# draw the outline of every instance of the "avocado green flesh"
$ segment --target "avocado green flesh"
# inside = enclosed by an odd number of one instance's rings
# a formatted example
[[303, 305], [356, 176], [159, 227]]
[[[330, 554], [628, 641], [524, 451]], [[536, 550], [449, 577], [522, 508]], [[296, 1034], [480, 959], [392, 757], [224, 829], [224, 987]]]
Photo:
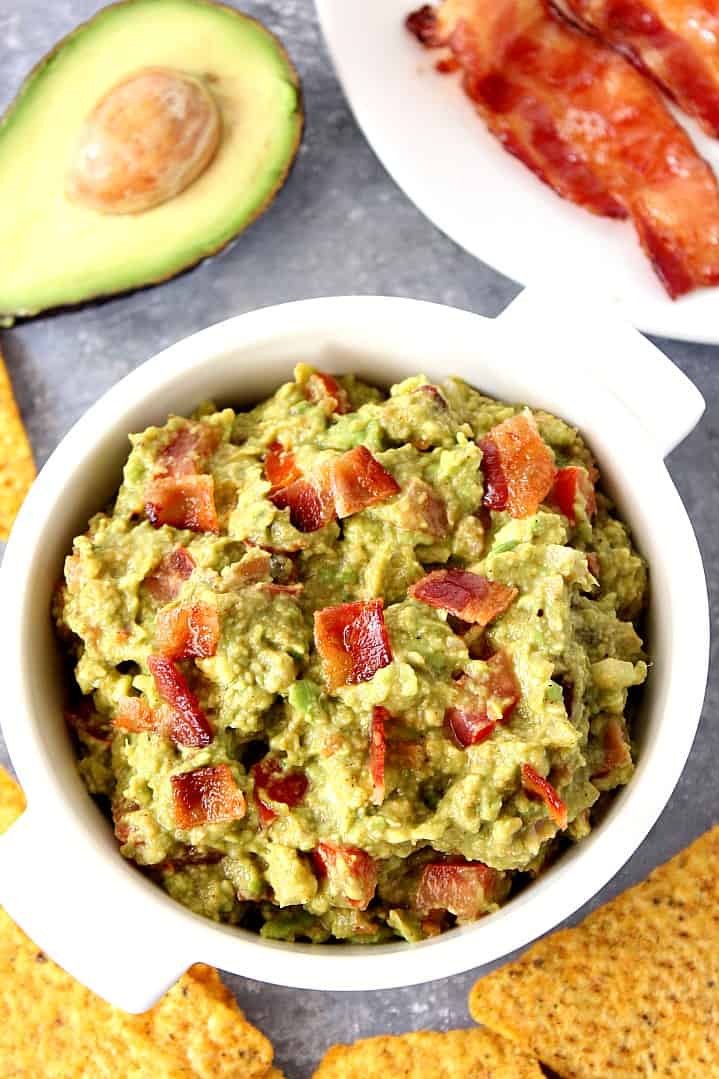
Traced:
[[[114, 507], [96, 515], [74, 545], [55, 613], [91, 717], [78, 727], [79, 769], [90, 791], [112, 801], [122, 853], [155, 875], [172, 896], [210, 918], [255, 927], [274, 939], [417, 940], [426, 933], [415, 895], [424, 864], [450, 855], [484, 863], [503, 873], [498, 893], [479, 903], [476, 914], [491, 912], [525, 873], [537, 873], [562, 842], [581, 839], [592, 827], [592, 811], [604, 793], [630, 780], [632, 694], [648, 671], [637, 625], [646, 592], [646, 566], [600, 486], [596, 515], [590, 520], [579, 503], [573, 525], [548, 499], [532, 516], [516, 520], [503, 510], [480, 515], [484, 486], [479, 439], [522, 407], [494, 401], [455, 379], [440, 387], [445, 406], [416, 377], [395, 386], [388, 397], [349, 376], [341, 379], [353, 408], [341, 416], [307, 399], [309, 368], [299, 365], [295, 379], [248, 413], [202, 406], [193, 421], [215, 431], [217, 447], [201, 468], [213, 475], [220, 534], [152, 527], [144, 512], [146, 484], [163, 468], [163, 451], [189, 422], [177, 417], [135, 436]], [[410, 598], [407, 589], [428, 572], [449, 563], [518, 589], [518, 597], [488, 626], [480, 656], [502, 649], [510, 659], [522, 693], [514, 712], [482, 743], [461, 749], [446, 727], [446, 709], [463, 705], [462, 677], [483, 681], [488, 660], [470, 655], [472, 635], [441, 611]], [[127, 733], [110, 727], [122, 698], [139, 693], [153, 710], [161, 703], [148, 667], [160, 610], [201, 604], [217, 610], [220, 632], [214, 656], [179, 663], [214, 728], [213, 742], [204, 748], [183, 748], [160, 733]], [[303, 474], [314, 475], [341, 453], [363, 444], [398, 482], [400, 492], [313, 532], [299, 532], [270, 499], [264, 458], [275, 441], [292, 447]], [[368, 680], [329, 692], [314, 639], [313, 614], [320, 608], [381, 597], [393, 660]], [[181, 830], [176, 821], [171, 778], [204, 765], [228, 764], [249, 806], [244, 819]], [[272, 804], [277, 818], [269, 825], [258, 818], [252, 765], [266, 753], [307, 777], [309, 787], [298, 805]], [[320, 843], [361, 849], [375, 861], [377, 890], [366, 911], [357, 908], [356, 879], [323, 878], [312, 855]], [[593, 467], [591, 454], [576, 431], [557, 417], [535, 411], [538, 427], [558, 466]], [[154, 597], [147, 583], [161, 559], [182, 545], [196, 567], [168, 602]], [[552, 780], [568, 808], [569, 828], [562, 838], [544, 803], [522, 789], [521, 765], [527, 763]], [[381, 805], [374, 800], [369, 751], [373, 708], [388, 710], [385, 792]], [[450, 530], [441, 538], [424, 529], [412, 501], [419, 480], [444, 501]], [[605, 771], [605, 735], [612, 722], [628, 752]], [[265, 558], [265, 584], [247, 578], [246, 567]], [[266, 588], [268, 581], [303, 584], [299, 594]]]
[[[200, 0], [127, 0], [105, 9], [64, 39], [32, 72], [0, 124], [0, 243], [7, 256], [0, 271], [0, 316], [7, 319], [126, 290], [162, 280], [190, 266], [224, 246], [261, 212], [283, 181], [296, 151], [303, 122], [295, 71], [278, 41], [262, 25], [230, 8]], [[183, 193], [148, 211], [133, 215], [104, 215], [70, 202], [64, 194], [65, 174], [85, 119], [97, 101], [126, 76], [145, 66], [166, 66], [207, 80], [221, 111], [223, 132], [219, 150], [205, 171]]]

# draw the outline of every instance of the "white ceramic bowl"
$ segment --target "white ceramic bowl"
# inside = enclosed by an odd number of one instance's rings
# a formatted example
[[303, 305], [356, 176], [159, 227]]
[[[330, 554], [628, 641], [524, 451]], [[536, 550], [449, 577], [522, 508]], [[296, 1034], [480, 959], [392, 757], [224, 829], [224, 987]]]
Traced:
[[[549, 296], [526, 292], [496, 321], [446, 307], [402, 299], [357, 297], [310, 300], [257, 311], [216, 325], [167, 349], [114, 386], [71, 430], [41, 472], [13, 529], [2, 570], [4, 735], [28, 800], [28, 810], [0, 841], [0, 902], [41, 947], [89, 987], [130, 1012], [148, 1007], [192, 962], [203, 961], [241, 975], [288, 986], [335, 990], [369, 989], [412, 984], [447, 976], [494, 960], [553, 927], [597, 892], [637, 848], [667, 801], [685, 763], [700, 715], [708, 663], [708, 605], [700, 554], [683, 505], [663, 463], [663, 456], [689, 432], [703, 413], [704, 401], [689, 381], [638, 333], [599, 311], [564, 310]], [[533, 884], [490, 918], [416, 945], [318, 947], [267, 942], [248, 932], [210, 922], [182, 908], [120, 856], [112, 831], [79, 780], [63, 721], [58, 656], [49, 615], [50, 598], [72, 539], [118, 487], [129, 433], [163, 421], [170, 410], [184, 414], [207, 396], [222, 404], [246, 404], [266, 396], [287, 378], [299, 358], [333, 372], [353, 371], [385, 385], [421, 370], [436, 380], [454, 372], [497, 397], [545, 407], [577, 424], [596, 452], [607, 488], [614, 494], [651, 568], [651, 607], [646, 636], [654, 663], [637, 722], [638, 766], [631, 783], [619, 793], [602, 823]]]

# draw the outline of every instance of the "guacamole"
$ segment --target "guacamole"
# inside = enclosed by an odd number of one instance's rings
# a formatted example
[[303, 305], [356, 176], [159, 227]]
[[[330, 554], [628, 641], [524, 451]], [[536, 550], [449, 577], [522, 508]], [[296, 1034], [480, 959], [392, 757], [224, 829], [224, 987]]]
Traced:
[[574, 427], [545, 412], [491, 399], [456, 378], [437, 386], [417, 375], [383, 392], [352, 376], [332, 377], [300, 363], [294, 380], [248, 412], [202, 404], [195, 414], [134, 435], [117, 498], [75, 539], [53, 607], [58, 633], [73, 669], [68, 711], [81, 777], [112, 818], [120, 850], [192, 911], [282, 940], [416, 941], [492, 912], [567, 845], [588, 835], [598, 806], [632, 775], [631, 690], [645, 681], [648, 664], [637, 628], [647, 593], [647, 568], [604, 491], [591, 453]]

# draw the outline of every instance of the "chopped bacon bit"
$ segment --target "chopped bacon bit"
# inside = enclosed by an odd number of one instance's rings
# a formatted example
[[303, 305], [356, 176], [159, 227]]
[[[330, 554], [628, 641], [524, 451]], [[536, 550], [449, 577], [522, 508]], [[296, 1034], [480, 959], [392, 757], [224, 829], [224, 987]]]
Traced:
[[173, 797], [175, 818], [179, 828], [186, 830], [212, 823], [227, 822], [242, 819], [246, 813], [246, 798], [237, 785], [230, 767], [226, 764], [202, 767], [193, 771], [170, 777]]
[[[498, 650], [487, 660], [488, 674], [486, 680], [472, 679], [465, 676], [459, 681], [459, 688], [468, 698], [468, 707], [460, 706], [447, 709], [445, 720], [457, 743], [462, 747], [479, 744], [491, 736], [497, 724], [508, 722], [520, 698], [521, 692], [510, 658], [504, 650]], [[490, 699], [493, 704], [491, 717], [487, 709]]]
[[437, 38], [437, 17], [434, 8], [430, 5], [424, 5], [417, 10], [411, 13], [406, 17], [405, 24], [408, 30], [426, 47], [430, 48], [438, 46], [441, 42]]
[[417, 890], [415, 903], [418, 910], [425, 913], [435, 910], [447, 910], [461, 920], [473, 920], [483, 913], [494, 899], [502, 874], [480, 862], [469, 862], [459, 858], [453, 858], [443, 862], [430, 863], [424, 867]]
[[197, 423], [188, 423], [177, 431], [174, 436], [158, 457], [158, 476], [182, 477], [198, 474], [217, 447], [220, 437], [219, 432], [205, 424]]
[[496, 726], [496, 722], [490, 719], [486, 713], [474, 713], [462, 708], [450, 707], [445, 714], [445, 719], [452, 734], [459, 746], [463, 748], [472, 745], [480, 744], [491, 736]]
[[195, 695], [173, 661], [163, 656], [151, 655], [148, 659], [148, 667], [153, 677], [159, 694], [170, 706], [167, 722], [163, 723], [168, 735], [176, 744], [192, 747], [204, 747], [211, 743], [213, 736], [212, 729]]
[[326, 402], [329, 406], [329, 411], [341, 414], [345, 414], [352, 410], [347, 393], [333, 376], [320, 372], [314, 372], [309, 378], [307, 384], [307, 396], [311, 402], [319, 404]]
[[296, 596], [302, 593], [304, 589], [304, 584], [299, 582], [290, 584], [280, 584], [273, 582], [261, 582], [259, 586], [261, 590], [274, 594], [286, 594]]
[[155, 629], [155, 647], [158, 652], [169, 659], [204, 658], [215, 656], [220, 630], [217, 608], [199, 603], [160, 611], [157, 617]]
[[252, 767], [250, 773], [254, 781], [254, 790], [253, 795], [261, 825], [266, 828], [279, 816], [272, 807], [271, 802], [284, 804], [291, 808], [297, 806], [303, 801], [309, 785], [308, 777], [300, 770], [283, 771], [278, 759], [268, 755]]
[[414, 531], [424, 531], [439, 538], [446, 536], [450, 529], [445, 500], [430, 485], [417, 477], [413, 477], [405, 490], [399, 507], [400, 511], [399, 523], [402, 528]]
[[180, 590], [183, 582], [190, 577], [195, 567], [194, 561], [189, 553], [185, 548], [180, 546], [167, 554], [160, 560], [151, 574], [146, 577], [144, 582], [151, 596], [160, 603], [167, 603], [176, 597]]
[[392, 662], [392, 653], [384, 621], [382, 599], [368, 601], [359, 601], [323, 609], [314, 613], [314, 634], [316, 647], [321, 657], [324, 677], [331, 692], [341, 686], [367, 681], [380, 669]]
[[592, 778], [599, 778], [607, 775], [616, 769], [622, 767], [631, 761], [631, 753], [628, 745], [624, 737], [622, 726], [616, 718], [610, 718], [605, 729], [603, 740], [605, 756], [601, 767]]
[[561, 830], [566, 829], [568, 822], [568, 813], [567, 806], [550, 781], [540, 775], [528, 762], [521, 765], [522, 786], [527, 793], [540, 799], [544, 802], [551, 818]]
[[92, 699], [88, 697], [84, 697], [71, 707], [65, 710], [64, 717], [66, 724], [79, 733], [90, 736], [98, 741], [109, 744], [112, 740], [112, 732], [106, 718], [95, 710]]
[[[136, 802], [130, 800], [123, 797], [116, 797], [111, 804], [111, 810], [115, 835], [120, 845], [124, 845], [129, 841], [131, 830], [131, 825], [128, 820], [128, 816], [140, 809], [140, 805]], [[143, 840], [136, 840], [136, 845], [140, 846], [144, 845]]]
[[590, 519], [596, 512], [596, 498], [593, 484], [586, 469], [581, 467], [569, 466], [558, 470], [550, 497], [552, 501], [568, 519], [572, 524], [576, 524], [576, 506], [578, 499], [584, 503], [586, 515]]
[[588, 552], [586, 556], [587, 558], [587, 564], [589, 571], [596, 580], [600, 580], [601, 566], [598, 555], [594, 552]]
[[[337, 846], [326, 842], [320, 842], [313, 852], [313, 860], [317, 874], [322, 879], [327, 879], [330, 889], [350, 906], [360, 910], [365, 910], [373, 898], [377, 883], [377, 866], [370, 855], [358, 848]], [[352, 898], [347, 895], [348, 884], [353, 894]]]
[[268, 447], [264, 463], [265, 474], [272, 486], [272, 492], [288, 486], [294, 481], [300, 478], [302, 474], [296, 463], [294, 454], [291, 450], [286, 448], [280, 442], [274, 441]]
[[[681, 18], [690, 11], [685, 4], [670, 0], [564, 0], [558, 6], [588, 30], [594, 32], [628, 58], [642, 71], [653, 77], [688, 114], [695, 116], [710, 136], [719, 136], [719, 88], [716, 43], [712, 34], [708, 43], [697, 19]], [[697, 5], [696, 14], [701, 20], [701, 8], [711, 10], [710, 20], [716, 20], [716, 8], [705, 3]]]
[[[447, 44], [463, 68], [464, 88], [494, 135], [559, 194], [594, 212], [614, 216], [630, 214], [642, 245], [671, 298], [697, 287], [719, 282], [719, 190], [715, 176], [666, 107], [656, 89], [621, 56], [554, 15], [547, 0], [458, 0], [441, 5], [430, 44]], [[668, 50], [649, 35], [643, 50], [652, 53], [662, 80], [683, 94], [682, 79], [666, 77]], [[647, 0], [644, 8], [669, 10], [670, 0]], [[602, 13], [614, 0], [592, 1], [592, 10]], [[640, 0], [627, 0], [619, 10], [640, 11]], [[703, 98], [705, 94], [693, 73], [685, 79]], [[635, 31], [620, 31], [625, 44]], [[684, 55], [678, 68], [686, 75]], [[697, 50], [701, 35], [693, 35]]]
[[153, 527], [158, 528], [163, 525], [199, 532], [219, 532], [219, 527], [214, 498], [214, 481], [211, 475], [194, 475], [190, 476], [161, 478], [150, 481], [145, 490], [145, 513]]
[[377, 461], [365, 446], [360, 445], [338, 457], [330, 465], [330, 478], [337, 516], [343, 518], [390, 497], [399, 492], [400, 488], [393, 476]]
[[385, 724], [392, 717], [386, 708], [379, 706], [374, 706], [370, 727], [370, 771], [373, 784], [372, 801], [374, 805], [381, 805], [384, 800], [385, 792], [385, 766], [387, 745]]
[[119, 703], [117, 713], [113, 720], [113, 726], [120, 729], [134, 733], [149, 732], [157, 730], [157, 718], [145, 700], [139, 696], [122, 698]]
[[410, 587], [409, 593], [411, 597], [432, 607], [443, 609], [467, 622], [484, 626], [508, 609], [518, 594], [518, 590], [469, 571], [458, 569], [447, 569], [432, 572]]
[[335, 517], [335, 509], [332, 497], [323, 479], [315, 482], [300, 478], [269, 496], [274, 505], [280, 509], [289, 508], [291, 524], [301, 532], [312, 532], [321, 528]]
[[484, 438], [478, 443], [483, 455], [481, 465], [484, 478], [484, 490], [482, 502], [482, 506], [489, 510], [500, 511], [506, 509], [508, 498], [508, 484], [503, 470], [498, 447], [490, 438]]
[[[541, 437], [534, 419], [531, 415], [519, 414], [504, 421], [492, 429], [480, 445], [486, 456], [490, 443], [496, 450], [496, 455], [489, 449], [489, 463], [482, 462], [487, 480], [487, 491], [484, 496], [495, 504], [483, 503], [490, 508], [507, 508], [512, 517], [521, 518], [533, 515], [551, 490], [555, 479], [555, 468], [553, 454]], [[499, 463], [506, 490], [505, 506], [500, 507], [502, 484], [497, 467]]]

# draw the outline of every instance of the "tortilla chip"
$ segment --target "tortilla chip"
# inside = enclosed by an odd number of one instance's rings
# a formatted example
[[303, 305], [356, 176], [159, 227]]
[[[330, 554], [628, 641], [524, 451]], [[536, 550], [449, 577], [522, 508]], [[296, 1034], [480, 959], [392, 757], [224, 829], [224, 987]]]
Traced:
[[382, 1036], [359, 1041], [352, 1045], [336, 1045], [328, 1051], [312, 1079], [429, 1079], [511, 1079], [543, 1079], [537, 1062], [504, 1039], [487, 1030], [450, 1030], [444, 1033], [426, 1031], [395, 1036]]
[[17, 782], [0, 766], [0, 834], [6, 831], [10, 826], [22, 813], [26, 806], [24, 795]]
[[[0, 908], [0, 1075], [21, 1079], [68, 1079], [146, 1079], [150, 1076], [180, 1079], [267, 1079], [273, 1055], [269, 1041], [245, 1020], [233, 997], [212, 968], [196, 964], [149, 1012], [139, 1016], [128, 1015], [102, 1001], [47, 958]], [[25, 806], [18, 785], [0, 768], [0, 829], [6, 828]]]
[[0, 539], [6, 539], [16, 515], [36, 475], [32, 452], [13, 393], [11, 381], [0, 353]]
[[521, 959], [478, 981], [470, 995], [470, 1011], [475, 1019], [526, 1047], [565, 1079], [637, 1079], [645, 1076], [697, 1079], [719, 1076], [719, 827], [714, 828], [639, 884], [590, 915], [579, 927], [552, 934], [530, 948]]

